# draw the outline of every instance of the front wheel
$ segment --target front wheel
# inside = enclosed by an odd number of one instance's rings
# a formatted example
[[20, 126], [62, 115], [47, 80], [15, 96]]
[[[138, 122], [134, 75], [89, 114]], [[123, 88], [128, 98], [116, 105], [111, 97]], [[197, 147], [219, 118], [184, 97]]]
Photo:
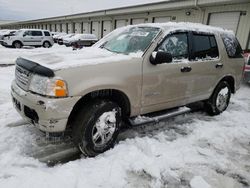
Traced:
[[18, 49], [22, 48], [22, 43], [18, 41], [16, 41], [13, 43], [13, 47]]
[[205, 103], [205, 109], [209, 115], [217, 115], [225, 111], [228, 106], [230, 99], [231, 95], [231, 91], [230, 87], [228, 83], [224, 81], [223, 81], [219, 83], [215, 89], [212, 95]]
[[105, 100], [97, 100], [93, 102], [88, 104], [87, 104], [78, 112], [74, 121], [73, 122], [73, 139], [75, 143], [83, 154], [87, 156], [92, 157], [104, 152], [109, 149], [114, 145], [120, 129], [121, 123], [121, 110], [119, 106], [115, 103], [111, 101]]

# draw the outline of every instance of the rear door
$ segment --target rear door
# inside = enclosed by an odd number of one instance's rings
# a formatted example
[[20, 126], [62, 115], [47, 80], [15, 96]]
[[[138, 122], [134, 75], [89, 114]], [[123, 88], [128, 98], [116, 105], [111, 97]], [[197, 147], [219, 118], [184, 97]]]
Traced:
[[190, 32], [191, 53], [190, 60], [190, 66], [192, 69], [192, 73], [189, 78], [190, 82], [191, 90], [191, 96], [189, 102], [197, 101], [200, 100], [207, 99], [213, 91], [215, 85], [220, 78], [223, 73], [224, 67], [222, 60], [220, 56], [218, 47], [215, 35], [208, 33], [194, 32]]
[[42, 42], [44, 37], [42, 31], [36, 30], [32, 30], [31, 33], [32, 37], [31, 38], [31, 44], [29, 45], [42, 45]]

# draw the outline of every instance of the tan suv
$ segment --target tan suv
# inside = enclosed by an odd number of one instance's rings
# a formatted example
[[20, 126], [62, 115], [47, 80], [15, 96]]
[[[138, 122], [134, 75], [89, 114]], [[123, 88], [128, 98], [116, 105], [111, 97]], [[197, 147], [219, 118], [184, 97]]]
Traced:
[[240, 85], [244, 63], [240, 46], [233, 33], [221, 29], [199, 24], [185, 23], [166, 23], [164, 24], [144, 24], [124, 27], [116, 30], [102, 39], [92, 47], [68, 54], [42, 54], [38, 56], [26, 58], [17, 58], [16, 63], [16, 77], [12, 84], [12, 94], [14, 106], [23, 117], [36, 126], [42, 131], [52, 133], [69, 133], [80, 150], [87, 156], [94, 156], [108, 149], [113, 146], [123, 122], [131, 122], [136, 125], [135, 117], [146, 114], [146, 117], [153, 113], [168, 109], [173, 109], [199, 101], [204, 102], [205, 110], [212, 115], [217, 115], [224, 111], [228, 106], [231, 94], [236, 92]]

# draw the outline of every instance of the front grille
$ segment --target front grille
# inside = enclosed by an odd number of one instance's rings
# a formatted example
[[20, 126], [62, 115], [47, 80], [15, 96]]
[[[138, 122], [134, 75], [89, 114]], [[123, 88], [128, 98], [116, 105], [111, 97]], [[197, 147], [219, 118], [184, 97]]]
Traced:
[[20, 66], [16, 65], [15, 76], [17, 85], [19, 86], [26, 91], [27, 91], [29, 87], [29, 83], [31, 75], [31, 73], [27, 70], [23, 68]]

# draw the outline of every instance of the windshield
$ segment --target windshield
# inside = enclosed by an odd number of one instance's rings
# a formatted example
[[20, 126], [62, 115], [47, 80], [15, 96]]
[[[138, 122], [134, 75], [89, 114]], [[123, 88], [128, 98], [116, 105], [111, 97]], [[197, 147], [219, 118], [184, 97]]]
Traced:
[[104, 48], [112, 52], [128, 54], [130, 53], [143, 52], [147, 49], [151, 42], [156, 36], [159, 32], [160, 30], [159, 28], [151, 27], [131, 27], [109, 38], [109, 40], [103, 43], [100, 47], [100, 48]]
[[19, 30], [15, 32], [14, 35], [18, 36], [21, 32], [22, 34], [22, 30]]

